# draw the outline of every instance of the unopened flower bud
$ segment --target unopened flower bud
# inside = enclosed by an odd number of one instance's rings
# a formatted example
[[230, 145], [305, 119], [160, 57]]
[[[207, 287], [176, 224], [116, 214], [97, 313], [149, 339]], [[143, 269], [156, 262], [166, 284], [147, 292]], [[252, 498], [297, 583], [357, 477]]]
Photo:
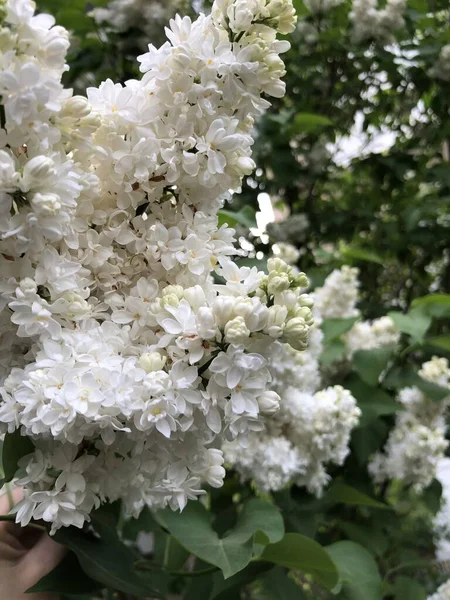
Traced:
[[28, 277], [26, 277], [20, 281], [19, 287], [22, 292], [27, 295], [30, 294], [35, 294], [37, 290], [37, 286], [34, 280]]
[[280, 396], [276, 392], [272, 391], [265, 391], [257, 399], [260, 411], [264, 415], [270, 416], [274, 414], [279, 410], [280, 406]]
[[279, 274], [275, 272], [271, 272], [268, 279], [268, 292], [270, 296], [275, 294], [280, 293], [289, 289], [291, 283], [288, 273], [281, 273]]
[[294, 280], [296, 287], [303, 288], [307, 288], [309, 285], [309, 281], [305, 273], [301, 272], [296, 276]]
[[143, 353], [139, 359], [139, 363], [140, 367], [148, 373], [156, 371], [162, 370], [166, 363], [167, 359], [164, 355], [163, 357], [159, 352]]
[[246, 325], [244, 317], [237, 316], [226, 324], [224, 331], [226, 340], [232, 344], [241, 344], [246, 342], [250, 336], [250, 332]]
[[277, 257], [273, 257], [268, 260], [267, 265], [268, 270], [269, 274], [273, 272], [280, 273], [291, 273], [292, 269], [285, 261]]
[[249, 175], [253, 172], [256, 167], [256, 165], [254, 161], [249, 157], [240, 157], [237, 161], [237, 167], [240, 172], [245, 175]]
[[60, 117], [65, 118], [63, 117], [82, 118], [87, 117], [91, 112], [91, 107], [87, 99], [81, 96], [73, 96], [64, 103], [63, 108], [60, 114]]
[[305, 349], [307, 345], [309, 328], [305, 320], [301, 317], [295, 317], [287, 322], [284, 333], [286, 340], [292, 347], [296, 349], [301, 350]]
[[54, 169], [54, 163], [51, 158], [44, 156], [36, 156], [27, 162], [23, 170], [23, 176], [22, 187], [23, 191], [27, 191], [36, 183], [40, 183], [50, 175]]

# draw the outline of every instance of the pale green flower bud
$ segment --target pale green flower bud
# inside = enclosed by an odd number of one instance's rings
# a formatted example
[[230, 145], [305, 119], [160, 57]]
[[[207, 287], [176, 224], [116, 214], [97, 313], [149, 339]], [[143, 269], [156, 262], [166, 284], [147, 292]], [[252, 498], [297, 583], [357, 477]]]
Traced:
[[283, 273], [271, 272], [268, 279], [268, 292], [270, 296], [285, 291], [290, 287], [291, 283], [291, 279], [287, 273]]
[[232, 344], [240, 344], [245, 343], [248, 339], [250, 335], [250, 330], [247, 328], [244, 317], [238, 316], [233, 319], [226, 324], [224, 331], [225, 337], [228, 342]]
[[298, 350], [302, 350], [307, 347], [309, 327], [308, 325], [302, 317], [295, 317], [287, 322], [284, 332], [284, 336], [287, 342], [294, 348]]
[[273, 272], [280, 273], [285, 273], [289, 274], [292, 272], [292, 268], [283, 260], [276, 257], [268, 259], [267, 266], [269, 274]]
[[143, 353], [139, 359], [139, 363], [140, 367], [148, 373], [161, 370], [163, 369], [167, 361], [167, 357], [163, 356], [158, 352]]

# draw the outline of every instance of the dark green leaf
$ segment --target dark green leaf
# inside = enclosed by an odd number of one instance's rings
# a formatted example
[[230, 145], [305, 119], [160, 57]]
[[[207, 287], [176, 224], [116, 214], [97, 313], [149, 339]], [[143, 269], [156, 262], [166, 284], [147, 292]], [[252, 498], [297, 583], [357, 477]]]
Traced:
[[358, 376], [354, 375], [345, 381], [345, 387], [351, 392], [358, 402], [358, 405], [362, 412], [359, 424], [360, 427], [367, 425], [381, 416], [395, 414], [398, 410], [399, 406], [395, 399], [385, 391], [379, 387], [369, 385], [363, 381]]
[[424, 588], [417, 582], [410, 578], [401, 576], [396, 579], [394, 587], [395, 595], [395, 600], [426, 600], [426, 593]]
[[246, 206], [238, 212], [234, 212], [227, 210], [223, 209], [219, 211], [218, 215], [219, 219], [219, 227], [226, 223], [231, 227], [235, 228], [237, 225], [241, 225], [245, 227], [250, 228], [256, 227], [256, 213], [250, 206]]
[[91, 578], [107, 587], [138, 596], [153, 596], [160, 597], [159, 592], [146, 582], [134, 568], [135, 557], [131, 550], [121, 542], [118, 537], [112, 515], [102, 511], [93, 515], [93, 523], [100, 537], [89, 536], [73, 527], [60, 529], [55, 536], [56, 541], [66, 546], [75, 553], [84, 572]]
[[410, 335], [413, 340], [418, 343], [422, 343], [425, 335], [431, 324], [431, 317], [419, 309], [415, 309], [406, 315], [399, 312], [391, 312], [387, 314], [394, 322], [397, 328], [403, 333]]
[[261, 559], [292, 570], [296, 570], [312, 576], [317, 583], [329, 589], [333, 589], [337, 585], [339, 577], [337, 569], [333, 561], [323, 547], [313, 540], [299, 534], [293, 533], [287, 533], [281, 542], [267, 546], [262, 554]]
[[307, 599], [303, 591], [285, 572], [282, 568], [276, 567], [269, 572], [262, 580], [264, 590], [270, 600], [300, 600]]
[[446, 334], [448, 335], [444, 335], [431, 338], [427, 338], [425, 341], [427, 345], [430, 345], [434, 347], [439, 348], [447, 352], [450, 352], [450, 334]]
[[390, 388], [401, 388], [411, 386], [416, 386], [427, 396], [432, 400], [436, 401], [440, 401], [447, 397], [449, 393], [448, 389], [422, 379], [414, 369], [410, 367], [396, 367], [390, 370], [383, 382], [383, 385]]
[[371, 455], [381, 449], [387, 437], [389, 429], [388, 425], [382, 419], [377, 419], [368, 426], [356, 428], [352, 433], [351, 444], [357, 460], [360, 465], [365, 465]]
[[326, 501], [340, 503], [357, 506], [365, 506], [373, 508], [383, 509], [385, 510], [390, 508], [387, 505], [374, 499], [367, 495], [341, 481], [337, 481], [330, 488], [326, 496]]
[[350, 541], [341, 541], [330, 546], [326, 549], [336, 565], [339, 571], [339, 583], [341, 587], [341, 592], [336, 596], [340, 600], [382, 600], [382, 582], [377, 565], [374, 559], [368, 551], [360, 545]]
[[23, 457], [34, 452], [34, 445], [28, 437], [21, 435], [20, 429], [18, 429], [12, 433], [7, 433], [4, 439], [2, 453], [2, 463], [5, 482], [11, 481], [14, 477], [18, 468], [18, 462]]
[[29, 593], [48, 593], [77, 595], [93, 593], [100, 590], [103, 586], [86, 575], [82, 569], [75, 554], [70, 551], [61, 563], [52, 571], [26, 592]]
[[233, 592], [238, 596], [243, 587], [249, 584], [261, 576], [261, 574], [270, 569], [270, 565], [263, 563], [254, 563], [249, 565], [243, 570], [227, 579], [224, 579], [223, 574], [220, 572], [213, 574], [213, 589], [209, 598], [209, 600], [221, 600], [225, 594], [229, 594]]
[[324, 334], [324, 345], [334, 340], [344, 334], [348, 332], [359, 319], [359, 317], [350, 317], [352, 318], [334, 319], [325, 319], [322, 323], [321, 328]]
[[337, 339], [326, 345], [320, 357], [320, 362], [324, 367], [329, 366], [335, 362], [342, 360], [345, 356], [346, 348], [345, 344], [341, 340]]
[[339, 522], [339, 529], [342, 530], [349, 539], [362, 545], [376, 556], [381, 556], [385, 553], [389, 546], [389, 538], [380, 530], [378, 518], [376, 521], [376, 525], [371, 527], [364, 525], [347, 522]]
[[378, 349], [366, 350], [360, 350], [355, 353], [353, 359], [353, 365], [354, 369], [359, 375], [363, 381], [369, 385], [376, 386], [382, 373], [386, 368], [393, 354], [394, 350], [391, 348], [376, 348]]
[[220, 568], [226, 579], [245, 568], [251, 560], [253, 553], [253, 544], [255, 536], [258, 532], [258, 543], [273, 543], [283, 538], [284, 528], [282, 517], [274, 505], [257, 499], [252, 499], [244, 505], [235, 527], [221, 539], [211, 525], [212, 515], [198, 502], [190, 502], [182, 513], [176, 513], [168, 509], [154, 514], [158, 521], [169, 530], [172, 535], [187, 549], [201, 559]]
[[340, 253], [343, 259], [346, 260], [361, 261], [374, 263], [382, 265], [384, 261], [382, 257], [375, 253], [375, 252], [356, 247], [346, 247], [344, 246], [340, 248]]
[[297, 113], [294, 118], [294, 122], [291, 128], [292, 132], [299, 133], [311, 133], [324, 128], [329, 127], [333, 125], [332, 121], [327, 117], [319, 114], [305, 113]]
[[450, 294], [433, 294], [419, 298], [416, 298], [412, 303], [412, 309], [419, 309], [431, 316], [438, 318], [450, 316]]

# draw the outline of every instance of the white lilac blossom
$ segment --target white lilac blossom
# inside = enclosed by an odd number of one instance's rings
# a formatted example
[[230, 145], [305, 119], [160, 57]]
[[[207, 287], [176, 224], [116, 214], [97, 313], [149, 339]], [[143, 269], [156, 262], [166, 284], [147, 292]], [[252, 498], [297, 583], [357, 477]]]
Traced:
[[383, 43], [390, 43], [393, 39], [393, 34], [405, 26], [405, 21], [404, 17], [407, 6], [406, 0], [387, 0], [386, 4], [382, 9], [379, 0], [353, 0], [352, 9], [350, 17], [353, 27], [352, 35], [355, 42], [360, 42], [366, 40], [372, 40]]
[[447, 44], [442, 47], [438, 59], [430, 70], [429, 73], [431, 77], [445, 81], [450, 81], [450, 44]]
[[[121, 498], [128, 514], [138, 515], [143, 506], [180, 508], [203, 493], [204, 484], [221, 487], [224, 475], [221, 436], [245, 444], [249, 432], [260, 431], [278, 407], [279, 396], [272, 388], [267, 356], [273, 344], [291, 344], [296, 350], [304, 350], [313, 320], [306, 276], [275, 257], [268, 262], [268, 274], [234, 264], [234, 231], [226, 226], [218, 227], [218, 210], [254, 167], [251, 155], [253, 123], [270, 105], [267, 96], [282, 97], [284, 65], [279, 56], [290, 44], [275, 37], [295, 29], [295, 14], [290, 0], [218, 0], [209, 16], [174, 18], [166, 31], [169, 41], [139, 57], [143, 78], [118, 85], [109, 80], [88, 91], [88, 98], [75, 97], [61, 85], [69, 36], [49, 15], [34, 15], [35, 5], [31, 0], [2, 0], [0, 76], [1, 115], [0, 148], [0, 375], [0, 430], [30, 436], [36, 451], [21, 460], [17, 483], [24, 487], [24, 499], [17, 511], [17, 521], [25, 526], [32, 518], [52, 522], [52, 531], [67, 525], [83, 526], [94, 506]], [[211, 272], [221, 276], [221, 284], [215, 284]]]
[[342, 465], [348, 455], [350, 434], [359, 421], [360, 411], [352, 394], [340, 386], [334, 386], [315, 393], [302, 392], [290, 386], [281, 396], [280, 410], [268, 423], [265, 433], [251, 436], [247, 447], [241, 449], [234, 443], [227, 443], [224, 447], [226, 461], [230, 462], [244, 480], [253, 480], [258, 487], [265, 491], [277, 491], [292, 483], [305, 487], [311, 493], [320, 497], [330, 478], [325, 468], [331, 464]]
[[436, 478], [442, 485], [442, 494], [440, 508], [433, 521], [434, 538], [436, 549], [436, 559], [442, 562], [446, 562], [450, 560], [450, 458], [443, 458], [437, 463]]
[[276, 244], [275, 243], [272, 249], [274, 256], [280, 258], [290, 265], [295, 265], [298, 261], [300, 257], [300, 252], [294, 245], [284, 242], [280, 242]]
[[427, 600], [450, 600], [450, 580], [448, 580], [448, 581], [441, 585], [435, 593], [427, 597]]
[[315, 290], [313, 295], [314, 301], [314, 313], [317, 321], [333, 318], [349, 318], [359, 316], [359, 311], [356, 307], [359, 299], [359, 291], [360, 283], [358, 278], [359, 270], [345, 265], [340, 269], [334, 270], [327, 278], [323, 286]]
[[399, 393], [398, 400], [402, 406], [403, 410], [397, 414], [396, 424], [389, 437], [383, 452], [374, 455], [369, 465], [369, 471], [376, 482], [381, 483], [387, 480], [397, 479], [403, 481], [406, 485], [411, 485], [419, 492], [428, 487], [436, 475], [437, 467], [444, 455], [449, 443], [446, 437], [447, 426], [445, 416], [450, 400], [450, 367], [447, 359], [435, 357], [423, 365], [418, 374], [425, 380], [440, 386], [449, 388], [449, 398], [437, 403], [427, 397], [423, 392], [416, 387], [403, 388]]
[[[274, 344], [264, 352], [272, 378], [271, 388], [280, 398], [280, 409], [268, 423], [264, 431], [253, 433], [244, 449], [235, 442], [226, 442], [223, 447], [226, 461], [231, 464], [244, 480], [253, 480], [258, 487], [265, 491], [277, 491], [293, 483], [305, 487], [309, 492], [320, 496], [330, 479], [327, 468], [330, 464], [342, 465], [349, 452], [349, 443], [352, 430], [358, 424], [360, 412], [355, 399], [349, 391], [337, 386], [321, 390], [322, 380], [319, 359], [323, 349], [323, 333], [316, 323], [310, 330], [308, 348], [303, 353], [282, 342]], [[358, 314], [356, 307], [359, 296], [358, 270], [346, 267], [333, 272], [327, 279], [323, 287], [315, 291], [314, 317], [317, 324], [325, 318], [351, 317]], [[278, 254], [295, 256], [288, 244], [283, 244]]]
[[364, 321], [355, 323], [349, 332], [345, 337], [347, 352], [350, 359], [356, 351], [363, 350], [369, 350], [379, 348], [395, 347], [398, 343], [401, 335], [392, 318], [385, 316], [373, 321]]

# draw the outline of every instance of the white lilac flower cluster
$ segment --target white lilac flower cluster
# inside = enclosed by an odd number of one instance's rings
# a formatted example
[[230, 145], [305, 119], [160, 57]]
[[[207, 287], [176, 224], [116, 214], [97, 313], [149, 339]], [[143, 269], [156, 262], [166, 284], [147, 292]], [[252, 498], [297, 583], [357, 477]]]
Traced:
[[398, 399], [404, 410], [398, 413], [395, 426], [390, 435], [383, 452], [373, 456], [369, 465], [369, 471], [376, 482], [381, 483], [387, 480], [397, 479], [403, 481], [406, 485], [411, 485], [419, 492], [426, 488], [434, 479], [439, 461], [443, 458], [449, 443], [445, 436], [447, 429], [445, 415], [450, 402], [450, 368], [448, 360], [444, 358], [433, 357], [433, 359], [423, 364], [419, 374], [424, 380], [449, 389], [449, 398], [440, 402], [435, 402], [427, 397], [423, 392], [416, 387], [403, 388], [399, 393]]
[[323, 287], [316, 288], [313, 295], [314, 301], [314, 308], [316, 320], [321, 321], [325, 319], [338, 318], [349, 318], [359, 316], [359, 311], [356, 306], [359, 300], [359, 291], [360, 283], [358, 278], [359, 270], [345, 265], [340, 269], [335, 269], [327, 278]]
[[[359, 270], [344, 265], [340, 270], [336, 269], [330, 274], [321, 288], [317, 288], [313, 293], [314, 303], [314, 313], [315, 321], [320, 324], [324, 319], [357, 317], [361, 314], [358, 308], [360, 283], [358, 278]], [[343, 338], [346, 346], [346, 357], [350, 359], [357, 350], [368, 350], [395, 346], [399, 342], [401, 334], [390, 316], [385, 316], [372, 321], [359, 321], [354, 324], [351, 329]]]
[[320, 496], [330, 479], [326, 469], [329, 464], [342, 465], [350, 451], [348, 447], [351, 431], [358, 423], [360, 412], [351, 393], [340, 386], [333, 386], [314, 393], [303, 392], [296, 387], [288, 387], [281, 396], [280, 409], [268, 423], [266, 430], [260, 435], [251, 436], [247, 447], [239, 448], [236, 443], [227, 443], [224, 448], [226, 461], [230, 462], [244, 480], [253, 480], [258, 487], [265, 491], [277, 491], [292, 483], [306, 487], [309, 492]]
[[323, 348], [323, 333], [315, 324], [310, 331], [309, 344], [306, 351], [300, 352], [285, 344], [275, 343], [266, 354], [272, 378], [271, 388], [276, 394], [274, 401], [279, 398], [280, 409], [267, 424], [265, 431], [251, 435], [248, 446], [243, 448], [234, 442], [224, 444], [225, 459], [232, 465], [244, 480], [253, 480], [260, 489], [267, 491], [277, 491], [292, 483], [306, 487], [309, 492], [320, 496], [330, 479], [326, 468], [331, 464], [342, 465], [349, 452], [350, 433], [359, 422], [360, 412], [355, 399], [349, 391], [337, 386], [319, 390], [322, 384], [319, 361]]
[[435, 593], [430, 596], [427, 597], [427, 600], [450, 600], [450, 580], [448, 580], [448, 581], [441, 585]]
[[273, 255], [283, 260], [290, 265], [296, 265], [300, 257], [300, 251], [293, 245], [289, 243], [284, 242], [280, 242], [273, 245], [272, 249]]
[[442, 495], [440, 508], [433, 521], [433, 526], [436, 550], [436, 559], [442, 562], [446, 562], [450, 560], [450, 458], [443, 458], [437, 463], [436, 478], [442, 485]]
[[444, 81], [450, 81], [450, 44], [447, 44], [442, 47], [438, 59], [429, 72], [430, 76]]
[[379, 0], [353, 0], [352, 9], [350, 17], [353, 27], [352, 37], [356, 43], [366, 40], [372, 40], [384, 43], [390, 43], [393, 39], [393, 34], [405, 26], [405, 21], [404, 17], [407, 6], [407, 0], [387, 0], [386, 4], [383, 8], [379, 8]]
[[396, 346], [400, 340], [401, 334], [391, 317], [385, 316], [373, 321], [363, 321], [355, 323], [350, 331], [345, 337], [346, 348], [348, 357], [351, 358], [356, 351], [361, 350], [370, 350], [378, 348], [386, 348]]
[[141, 32], [146, 35], [139, 39], [146, 45], [145, 38], [152, 40], [159, 39], [166, 23], [178, 12], [185, 12], [190, 3], [186, 0], [114, 0], [106, 6], [94, 8], [90, 13], [98, 25], [112, 30], [116, 32], [123, 33], [133, 29]]
[[[35, 15], [33, 0], [1, 0], [0, 115], [0, 337], [0, 431], [19, 431], [32, 439], [36, 452], [21, 459], [17, 482], [26, 489], [16, 518], [23, 526], [34, 518], [52, 522], [52, 530], [69, 525], [82, 526], [99, 503], [122, 499], [129, 514], [138, 514], [143, 506], [182, 508], [188, 499], [201, 495], [203, 482], [220, 487], [225, 473], [219, 435], [245, 442], [248, 432], [263, 429], [263, 416], [279, 405], [276, 393], [268, 390], [271, 377], [267, 360], [257, 349], [268, 350], [277, 340], [304, 349], [312, 321], [311, 301], [303, 292], [309, 283], [303, 273], [295, 275], [287, 264], [276, 257], [268, 263], [268, 275], [233, 263], [234, 231], [218, 224], [217, 214], [228, 195], [254, 167], [251, 155], [253, 121], [271, 104], [262, 95], [283, 96], [284, 65], [279, 56], [290, 44], [276, 39], [277, 32], [287, 33], [296, 27], [291, 0], [218, 0], [209, 16], [200, 15], [196, 22], [176, 16], [166, 31], [170, 41], [140, 57], [142, 79], [121, 85], [108, 81], [88, 92], [88, 98], [75, 97], [61, 85], [69, 36], [49, 15]], [[222, 282], [215, 284], [210, 274], [214, 269]]]

